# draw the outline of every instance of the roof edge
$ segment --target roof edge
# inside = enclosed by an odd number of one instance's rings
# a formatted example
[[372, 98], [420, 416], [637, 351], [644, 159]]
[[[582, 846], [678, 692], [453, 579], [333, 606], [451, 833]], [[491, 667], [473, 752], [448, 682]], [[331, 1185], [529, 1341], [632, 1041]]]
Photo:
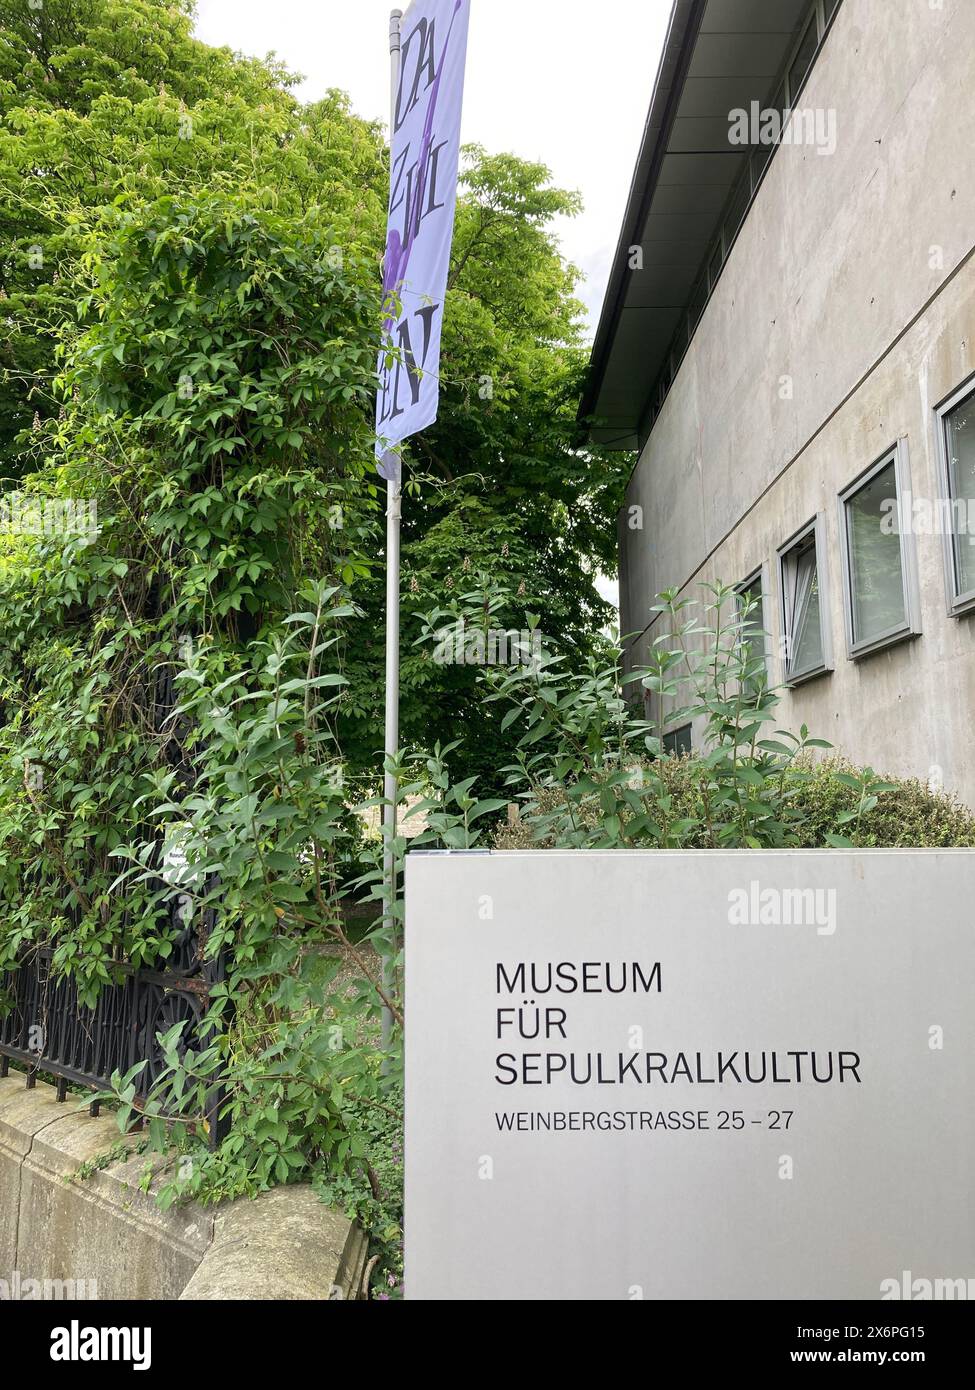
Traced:
[[677, 107], [703, 20], [708, 0], [674, 0], [643, 135], [632, 179], [623, 221], [591, 354], [589, 371], [577, 418], [582, 422], [592, 417], [602, 386], [612, 344], [617, 330], [626, 292], [625, 266], [628, 247], [638, 244], [648, 215]]

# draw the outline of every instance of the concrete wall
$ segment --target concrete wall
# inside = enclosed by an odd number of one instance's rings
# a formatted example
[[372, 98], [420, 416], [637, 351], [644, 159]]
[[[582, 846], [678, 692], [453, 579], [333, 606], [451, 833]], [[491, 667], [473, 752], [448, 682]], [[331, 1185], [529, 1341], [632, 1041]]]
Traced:
[[[916, 497], [938, 498], [934, 407], [975, 371], [975, 9], [970, 0], [946, 0], [940, 10], [921, 0], [845, 0], [801, 98], [802, 106], [836, 108], [838, 146], [829, 157], [807, 147], [782, 146], [775, 156], [631, 480], [626, 504], [643, 508], [643, 531], [621, 526], [622, 632], [644, 632], [654, 594], [665, 587], [741, 581], [765, 563], [772, 579], [765, 618], [777, 635], [781, 621], [775, 550], [817, 513], [825, 513], [829, 562], [828, 597], [835, 669], [783, 696], [781, 722], [795, 729], [802, 722], [856, 759], [892, 773], [922, 775], [940, 767], [946, 784], [975, 806], [975, 617], [949, 617], [940, 536], [916, 536], [922, 632], [917, 638], [853, 663], [846, 654], [837, 494], [901, 437], [907, 440], [911, 488]], [[631, 663], [644, 658], [654, 626], [631, 653]], [[776, 651], [770, 676], [777, 683], [785, 676]], [[780, 388], [791, 377], [791, 400]]]
[[0, 1298], [76, 1297], [81, 1299], [164, 1300], [188, 1299], [333, 1300], [360, 1296], [368, 1243], [356, 1226], [340, 1213], [325, 1207], [309, 1187], [278, 1188], [257, 1198], [203, 1209], [195, 1204], [160, 1211], [152, 1191], [141, 1190], [145, 1158], [134, 1154], [79, 1177], [81, 1167], [102, 1159], [121, 1143], [117, 1123], [109, 1114], [96, 1119], [78, 1111], [76, 1096], [59, 1105], [54, 1089], [41, 1083], [28, 1092], [22, 1073], [0, 1079]]

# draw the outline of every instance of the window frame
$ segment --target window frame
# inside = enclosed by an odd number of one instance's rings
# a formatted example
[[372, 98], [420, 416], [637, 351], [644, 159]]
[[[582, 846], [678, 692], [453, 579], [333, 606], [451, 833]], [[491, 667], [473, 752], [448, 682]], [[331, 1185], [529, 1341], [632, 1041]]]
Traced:
[[[826, 538], [826, 513], [820, 512], [787, 539], [777, 550], [778, 589], [783, 677], [783, 684], [790, 689], [821, 676], [832, 673], [834, 668], [832, 634], [829, 601], [830, 590]], [[785, 566], [789, 557], [811, 534], [814, 539], [819, 594], [820, 626], [822, 661], [804, 671], [790, 672], [792, 636], [788, 629], [785, 574]]]
[[[661, 734], [661, 752], [667, 754], [672, 757], [677, 756], [685, 756], [693, 752], [693, 722], [687, 722]], [[666, 747], [667, 739], [678, 740], [682, 734], [687, 734], [687, 748], [682, 750], [678, 745], [671, 749]]]
[[714, 245], [708, 262], [707, 276], [708, 280], [708, 291], [709, 297], [717, 282], [723, 269], [724, 259], [723, 234], [720, 230]]
[[736, 585], [734, 591], [738, 614], [740, 618], [740, 600], [749, 591], [758, 586], [761, 592], [763, 619], [763, 642], [766, 678], [766, 689], [770, 688], [772, 679], [771, 663], [772, 657], [772, 646], [769, 619], [770, 595], [767, 564], [763, 563], [746, 578]]
[[[790, 96], [790, 108], [794, 105], [795, 99], [804, 87], [806, 79], [813, 67], [825, 32], [824, 17], [821, 5], [817, 3], [811, 10], [806, 24], [801, 31], [798, 39], [793, 48], [785, 76]], [[804, 43], [811, 30], [814, 32], [815, 40], [807, 67], [795, 82], [795, 91], [793, 94], [793, 70], [798, 60]]]
[[[948, 417], [959, 407], [975, 395], [975, 374], [972, 374], [935, 408], [937, 444], [939, 502], [949, 507], [953, 506], [948, 428]], [[950, 617], [962, 617], [975, 612], [975, 587], [963, 592], [959, 591], [959, 570], [956, 560], [956, 536], [953, 527], [950, 531], [943, 529], [942, 540], [946, 588], [947, 610]]]
[[[916, 545], [912, 527], [905, 536], [901, 523], [903, 516], [902, 499], [911, 492], [907, 439], [900, 438], [838, 494], [838, 509], [842, 567], [844, 613], [848, 659], [857, 660], [921, 634], [919, 590]], [[900, 543], [901, 573], [904, 614], [902, 622], [872, 638], [857, 639], [855, 634], [854, 595], [848, 507], [853, 498], [878, 475], [893, 464], [897, 502], [898, 534]]]

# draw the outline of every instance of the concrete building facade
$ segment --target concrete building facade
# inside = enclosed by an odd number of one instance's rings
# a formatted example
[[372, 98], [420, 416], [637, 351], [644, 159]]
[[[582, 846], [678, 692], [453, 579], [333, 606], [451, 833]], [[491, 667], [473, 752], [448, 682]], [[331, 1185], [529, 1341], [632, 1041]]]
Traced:
[[[672, 586], [691, 596], [702, 582], [746, 586], [761, 597], [770, 684], [783, 686], [780, 723], [795, 730], [802, 723], [856, 761], [945, 786], [975, 806], [975, 5], [971, 0], [676, 0], [597, 339], [584, 412], [602, 442], [639, 451], [620, 521], [621, 624], [629, 668], [643, 663], [662, 622], [650, 610], [656, 593]], [[774, 112], [788, 112], [775, 143]], [[672, 728], [679, 744], [701, 733]]]

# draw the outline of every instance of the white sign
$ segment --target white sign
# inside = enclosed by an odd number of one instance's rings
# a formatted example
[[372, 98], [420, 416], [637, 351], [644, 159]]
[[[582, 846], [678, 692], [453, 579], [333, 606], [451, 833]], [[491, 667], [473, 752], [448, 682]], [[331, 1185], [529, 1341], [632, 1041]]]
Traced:
[[384, 300], [393, 295], [398, 302], [396, 314], [386, 322], [384, 334], [390, 349], [380, 358], [380, 383], [377, 404], [377, 452], [385, 461], [380, 471], [391, 477], [397, 466], [397, 458], [385, 459], [395, 446], [432, 423], [438, 415], [441, 333], [455, 212], [470, 0], [415, 0], [403, 20], [400, 69], [392, 119], [390, 203], [384, 273]]
[[975, 851], [906, 851], [409, 854], [406, 875], [406, 1294], [412, 1299], [818, 1299], [975, 1298]]

